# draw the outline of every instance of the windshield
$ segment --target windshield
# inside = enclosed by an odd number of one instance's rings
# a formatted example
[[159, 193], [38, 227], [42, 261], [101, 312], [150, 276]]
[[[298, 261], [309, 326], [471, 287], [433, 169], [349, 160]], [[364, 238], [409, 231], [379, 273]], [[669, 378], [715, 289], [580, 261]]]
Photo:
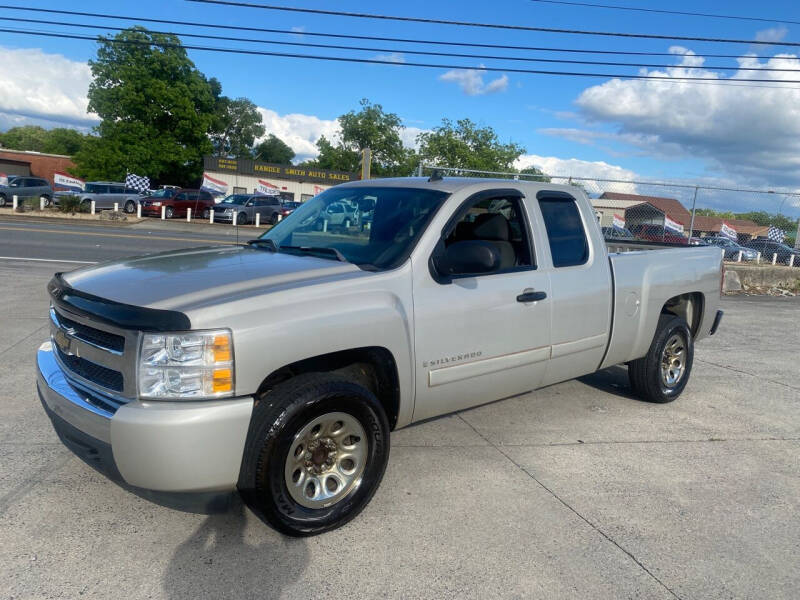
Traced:
[[171, 189], [161, 189], [152, 193], [150, 197], [155, 198], [170, 198], [174, 196], [177, 190]]
[[[307, 248], [336, 250], [347, 261], [368, 269], [381, 270], [394, 268], [406, 259], [430, 220], [449, 194], [444, 192], [424, 189], [380, 187], [333, 187], [304, 203], [261, 237], [272, 240], [282, 251], [290, 252]], [[369, 213], [362, 212], [359, 206], [371, 206]]]
[[237, 195], [230, 195], [224, 198], [219, 204], [238, 205], [243, 205], [247, 202], [250, 196], [248, 195], [235, 194]]

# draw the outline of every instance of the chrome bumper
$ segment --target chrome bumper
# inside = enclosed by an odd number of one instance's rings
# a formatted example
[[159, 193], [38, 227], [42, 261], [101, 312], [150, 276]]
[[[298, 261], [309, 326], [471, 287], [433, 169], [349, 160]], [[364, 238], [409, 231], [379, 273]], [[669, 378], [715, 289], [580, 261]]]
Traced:
[[94, 405], [90, 396], [71, 384], [57, 362], [50, 341], [41, 345], [37, 353], [38, 374], [37, 381], [40, 396], [49, 411], [79, 431], [111, 447], [114, 465], [125, 482], [135, 487], [168, 492], [200, 492], [233, 489], [236, 485], [253, 407], [253, 398], [245, 397], [216, 401], [186, 402], [149, 402], [134, 400], [111, 412]]

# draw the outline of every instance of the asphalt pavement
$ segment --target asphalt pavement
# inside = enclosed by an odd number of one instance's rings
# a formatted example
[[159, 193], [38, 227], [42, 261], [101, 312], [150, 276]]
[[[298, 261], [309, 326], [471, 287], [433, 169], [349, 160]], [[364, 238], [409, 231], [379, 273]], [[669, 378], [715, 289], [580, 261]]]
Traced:
[[[177, 598], [496, 598], [797, 599], [800, 579], [800, 375], [798, 364], [800, 298], [724, 298], [725, 318], [717, 335], [698, 344], [690, 383], [680, 400], [663, 406], [644, 403], [630, 397], [624, 368], [619, 367], [394, 432], [386, 479], [362, 515], [341, 529], [309, 539], [287, 539], [269, 528], [233, 498], [225, 510], [204, 514], [159, 505], [117, 486], [73, 456], [58, 440], [35, 395], [34, 353], [47, 334], [45, 284], [53, 273], [70, 265], [0, 259], [0, 454], [0, 598]], [[32, 228], [14, 233], [17, 246], [38, 256], [95, 260], [114, 252], [150, 250], [184, 242], [183, 236], [161, 232], [144, 238], [111, 238], [112, 229], [45, 234]], [[1, 224], [2, 256], [10, 253], [6, 225]]]
[[251, 228], [239, 228], [238, 234], [235, 227], [221, 225], [211, 228], [206, 225], [185, 223], [177, 221], [163, 223], [159, 220], [146, 220], [138, 224], [114, 226], [107, 223], [86, 224], [42, 219], [4, 217], [0, 212], [0, 258], [30, 258], [39, 261], [59, 261], [81, 263], [112, 260], [134, 255], [164, 251], [181, 248], [243, 242], [264, 232]]

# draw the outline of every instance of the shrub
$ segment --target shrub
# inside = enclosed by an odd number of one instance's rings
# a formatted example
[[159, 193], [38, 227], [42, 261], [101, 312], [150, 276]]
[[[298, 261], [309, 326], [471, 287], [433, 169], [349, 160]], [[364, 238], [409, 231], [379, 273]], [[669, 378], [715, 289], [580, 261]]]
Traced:
[[89, 206], [85, 203], [81, 203], [80, 197], [75, 195], [71, 195], [67, 196], [60, 196], [59, 199], [58, 209], [60, 212], [73, 214], [89, 212]]

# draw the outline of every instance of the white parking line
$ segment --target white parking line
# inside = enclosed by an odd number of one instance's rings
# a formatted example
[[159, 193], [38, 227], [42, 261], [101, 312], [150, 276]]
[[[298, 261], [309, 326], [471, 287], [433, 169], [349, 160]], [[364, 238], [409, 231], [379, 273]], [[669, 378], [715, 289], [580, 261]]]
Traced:
[[18, 257], [14, 257], [0, 256], [0, 260], [6, 260], [46, 262], [61, 263], [84, 264], [97, 264], [97, 261], [84, 261], [70, 260], [50, 259], [34, 258]]

